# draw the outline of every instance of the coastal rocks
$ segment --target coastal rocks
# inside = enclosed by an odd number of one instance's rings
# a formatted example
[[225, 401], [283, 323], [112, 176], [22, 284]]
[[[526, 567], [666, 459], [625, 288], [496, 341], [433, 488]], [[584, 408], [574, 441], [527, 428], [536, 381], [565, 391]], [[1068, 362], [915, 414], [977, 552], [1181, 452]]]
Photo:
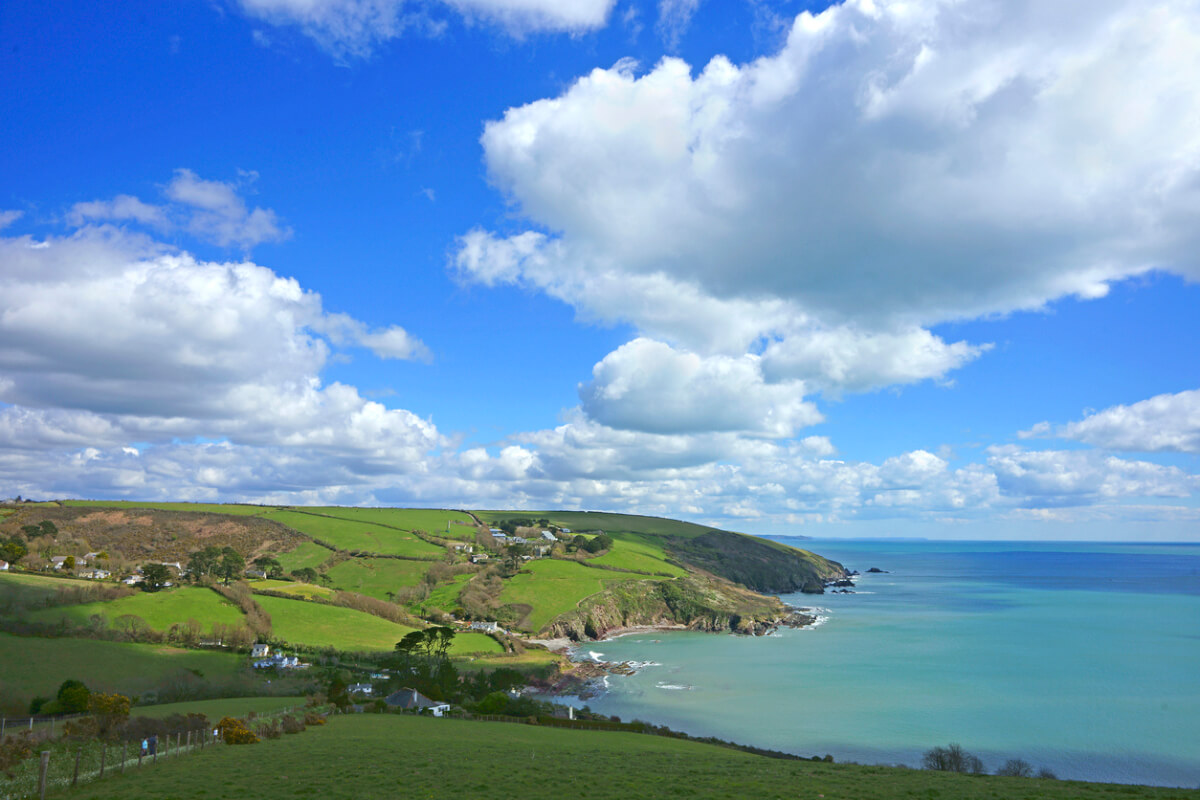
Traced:
[[872, 567], [867, 570], [868, 573], [883, 574], [888, 574], [888, 570], [883, 570], [876, 567]]

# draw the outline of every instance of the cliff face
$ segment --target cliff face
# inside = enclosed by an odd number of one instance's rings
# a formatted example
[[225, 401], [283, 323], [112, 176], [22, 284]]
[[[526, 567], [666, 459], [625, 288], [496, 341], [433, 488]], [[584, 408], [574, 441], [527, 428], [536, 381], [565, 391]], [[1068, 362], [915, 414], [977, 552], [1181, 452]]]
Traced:
[[762, 633], [787, 620], [790, 610], [776, 598], [769, 597], [741, 588], [721, 579], [698, 575], [690, 575], [669, 581], [631, 581], [614, 586], [585, 600], [573, 611], [559, 616], [546, 628], [543, 635], [569, 638], [576, 641], [602, 638], [616, 629], [639, 626], [684, 626], [693, 630]]
[[703, 570], [759, 592], [781, 594], [801, 591], [820, 592], [826, 581], [847, 577], [843, 565], [810, 552], [767, 540], [736, 533], [715, 530], [696, 537], [669, 537], [666, 547], [678, 561]]

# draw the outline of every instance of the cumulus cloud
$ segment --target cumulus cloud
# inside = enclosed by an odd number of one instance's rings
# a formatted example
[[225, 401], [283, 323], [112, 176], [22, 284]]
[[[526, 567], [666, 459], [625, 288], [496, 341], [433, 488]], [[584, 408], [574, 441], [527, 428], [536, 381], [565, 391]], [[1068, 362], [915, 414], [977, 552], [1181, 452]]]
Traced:
[[1014, 444], [989, 448], [988, 466], [994, 471], [1001, 491], [1026, 505], [1051, 507], [1058, 506], [1084, 505], [1136, 497], [1188, 497], [1200, 487], [1200, 479], [1172, 466], [1164, 466], [1144, 461], [1130, 461], [1096, 451], [1028, 451]]
[[804, 400], [804, 385], [800, 382], [765, 384], [756, 356], [703, 358], [695, 353], [681, 352], [662, 342], [639, 338], [612, 352], [593, 368], [593, 381], [579, 387], [583, 408], [592, 419], [613, 427], [659, 433], [729, 431], [776, 437], [791, 437], [798, 428], [824, 421], [814, 405]]
[[257, 180], [257, 173], [244, 172], [237, 182], [205, 180], [189, 169], [179, 168], [162, 192], [170, 202], [160, 205], [146, 203], [136, 197], [123, 194], [110, 199], [76, 203], [66, 215], [67, 223], [76, 227], [95, 222], [135, 223], [159, 231], [184, 230], [202, 240], [226, 247], [235, 246], [248, 250], [261, 243], [281, 241], [291, 237], [291, 230], [284, 225], [273, 210], [259, 207], [249, 209], [239, 192]]
[[[436, 33], [446, 24], [431, 16], [427, 6], [403, 0], [239, 0], [243, 11], [249, 15], [275, 25], [293, 25], [336, 56], [367, 57], [378, 46], [413, 29]], [[603, 27], [615, 0], [580, 0], [566, 3], [555, 0], [443, 0], [443, 4], [449, 6], [469, 20], [497, 24], [515, 36], [541, 31], [577, 33]]]
[[[799, 14], [781, 51], [741, 66], [717, 56], [701, 70], [669, 57], [641, 76], [629, 62], [591, 72], [557, 96], [515, 108], [486, 126], [482, 140], [490, 178], [532, 226], [509, 237], [477, 229], [464, 236], [452, 263], [464, 279], [521, 283], [572, 303], [586, 316], [629, 321], [645, 334], [695, 351], [750, 352], [760, 337], [776, 343], [768, 354], [779, 374], [855, 389], [941, 376], [981, 354], [981, 344], [943, 342], [928, 330], [937, 323], [1038, 307], [1063, 296], [1102, 297], [1111, 282], [1157, 267], [1195, 276], [1200, 270], [1196, 211], [1200, 206], [1200, 97], [1189, 88], [1200, 78], [1200, 15], [1183, 0], [1146, 6], [1126, 0], [1081, 4], [850, 1], [817, 14]], [[682, 307], [708, 308], [700, 325]], [[823, 356], [809, 341], [828, 342], [835, 355]]]
[[1022, 438], [1053, 435], [1058, 438], [1076, 440], [1102, 449], [1132, 452], [1167, 452], [1200, 453], [1200, 390], [1191, 390], [1172, 394], [1163, 394], [1129, 405], [1118, 405], [1087, 415], [1083, 419], [1054, 428], [1047, 422], [1040, 423], [1029, 430], [1021, 433]]

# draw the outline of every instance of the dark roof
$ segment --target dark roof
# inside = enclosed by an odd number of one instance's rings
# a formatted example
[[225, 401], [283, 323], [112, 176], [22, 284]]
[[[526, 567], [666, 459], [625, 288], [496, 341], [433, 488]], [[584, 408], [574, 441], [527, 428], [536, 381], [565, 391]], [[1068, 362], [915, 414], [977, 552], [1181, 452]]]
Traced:
[[385, 697], [385, 703], [390, 706], [408, 709], [422, 709], [446, 704], [434, 701], [414, 689], [403, 689]]

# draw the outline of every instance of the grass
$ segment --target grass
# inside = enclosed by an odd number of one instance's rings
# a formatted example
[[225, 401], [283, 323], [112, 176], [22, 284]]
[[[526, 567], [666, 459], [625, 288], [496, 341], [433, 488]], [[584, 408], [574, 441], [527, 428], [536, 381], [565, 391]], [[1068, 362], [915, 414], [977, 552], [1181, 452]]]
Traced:
[[106, 617], [111, 625], [120, 615], [131, 614], [139, 616], [154, 630], [165, 631], [173, 624], [195, 619], [201, 622], [206, 630], [213, 622], [239, 626], [243, 620], [243, 614], [237, 607], [207, 588], [181, 587], [152, 593], [142, 592], [116, 600], [50, 608], [30, 613], [30, 620], [53, 623], [65, 618], [76, 624], [86, 623], [91, 616], [97, 614]]
[[225, 716], [245, 718], [249, 712], [268, 713], [295, 706], [303, 706], [307, 699], [301, 695], [289, 697], [248, 697], [190, 701], [134, 707], [131, 712], [131, 716], [140, 716], [154, 718], [162, 718], [175, 714], [202, 713], [214, 722]]
[[272, 630], [275, 637], [293, 644], [302, 644], [319, 647], [331, 647], [345, 651], [391, 651], [399, 640], [414, 629], [372, 615], [346, 608], [304, 601], [258, 595], [255, 599], [272, 618]]
[[101, 501], [79, 500], [65, 500], [60, 504], [65, 507], [91, 507], [132, 509], [141, 508], [157, 510], [223, 514], [245, 516], [257, 516], [271, 511], [273, 507], [253, 505], [215, 504], [176, 502]]
[[674, 576], [685, 575], [686, 571], [666, 561], [666, 555], [663, 549], [653, 538], [635, 534], [617, 534], [612, 548], [604, 555], [588, 559], [588, 563], [598, 564], [628, 570], [664, 573]]
[[517, 575], [506, 581], [499, 599], [501, 603], [527, 605], [532, 609], [523, 625], [530, 630], [538, 631], [558, 615], [573, 610], [581, 600], [604, 589], [607, 584], [616, 581], [641, 577], [628, 573], [611, 572], [589, 568], [570, 561], [543, 559], [529, 562]]
[[474, 512], [480, 519], [493, 525], [510, 518], [548, 519], [552, 525], [569, 528], [573, 533], [601, 530], [611, 533], [624, 532], [692, 538], [718, 529], [692, 523], [664, 518], [604, 512], [552, 511], [504, 511], [491, 510]]
[[457, 662], [456, 667], [460, 673], [467, 673], [482, 669], [493, 669], [501, 667], [511, 668], [523, 672], [534, 672], [539, 671], [548, 666], [559, 662], [564, 658], [547, 650], [530, 648], [519, 654], [508, 653], [496, 654], [467, 661]]
[[472, 654], [499, 655], [504, 653], [503, 647], [494, 639], [486, 634], [474, 632], [475, 633], [458, 633], [454, 638], [448, 654], [455, 656]]
[[430, 544], [409, 533], [353, 520], [339, 519], [293, 511], [273, 511], [263, 516], [342, 549], [428, 559], [435, 559], [443, 555], [444, 548]]
[[458, 603], [458, 596], [465, 584], [473, 577], [473, 573], [465, 573], [454, 576], [452, 580], [437, 585], [426, 599], [418, 605], [425, 607], [441, 609], [450, 613]]
[[[308, 511], [342, 519], [385, 525], [409, 531], [416, 529], [433, 534], [444, 534], [451, 519], [474, 525], [474, 520], [466, 513], [457, 511], [438, 509], [367, 508], [349, 507], [306, 507], [300, 510]], [[456, 527], [463, 526], [449, 526], [452, 531]], [[473, 537], [475, 531], [472, 527], [471, 532]]]
[[317, 569], [334, 554], [327, 548], [312, 542], [305, 541], [291, 551], [278, 554], [277, 559], [285, 572], [289, 573], [307, 567]]
[[235, 675], [244, 665], [245, 659], [231, 653], [179, 649], [172, 647], [81, 639], [21, 637], [0, 633], [0, 694], [53, 696], [59, 685], [68, 678], [82, 679], [93, 690], [130, 692], [139, 694], [167, 676], [182, 670], [197, 670], [207, 679]]
[[325, 598], [332, 597], [334, 593], [333, 589], [321, 586], [299, 582], [266, 579], [249, 582], [253, 590], [269, 590], [291, 595], [304, 599], [315, 597]]
[[829, 800], [882, 800], [886, 798], [1028, 798], [1102, 800], [1109, 798], [1198, 798], [1198, 791], [1026, 779], [980, 777], [891, 768], [776, 760], [707, 744], [622, 732], [577, 731], [520, 724], [485, 723], [411, 716], [362, 714], [331, 718], [326, 725], [250, 746], [212, 748], [185, 758], [166, 760], [156, 766], [55, 793], [54, 797], [104, 800], [108, 798], [178, 798], [284, 800], [299, 797], [318, 797], [333, 800], [383, 800], [397, 797], [547, 800], [569, 797], [609, 800], [636, 798], [825, 798]]
[[73, 579], [56, 578], [24, 573], [0, 572], [0, 609], [10, 600], [34, 604], [54, 595], [63, 587], [79, 587], [95, 585], [93, 581]]
[[373, 558], [355, 558], [343, 562], [328, 570], [327, 574], [336, 588], [359, 593], [386, 600], [388, 592], [393, 592], [399, 588], [418, 584], [429, 568], [431, 562], [412, 561], [395, 559]]

